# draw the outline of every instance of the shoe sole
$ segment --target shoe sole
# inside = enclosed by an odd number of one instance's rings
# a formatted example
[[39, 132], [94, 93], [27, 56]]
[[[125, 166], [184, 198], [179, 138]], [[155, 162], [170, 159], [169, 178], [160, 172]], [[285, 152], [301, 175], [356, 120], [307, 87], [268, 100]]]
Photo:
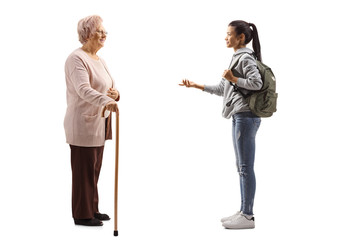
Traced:
[[255, 225], [251, 225], [239, 227], [231, 226], [224, 226], [224, 223], [223, 226], [225, 229], [235, 229], [233, 230], [240, 229], [254, 229], [255, 227]]
[[74, 225], [81, 226], [96, 227], [103, 226], [103, 222], [99, 221], [101, 222], [95, 224], [93, 223], [88, 223], [80, 221], [75, 220], [74, 223], [76, 224]]
[[242, 230], [249, 229], [253, 229], [256, 227], [248, 227], [236, 228], [228, 227], [224, 227], [225, 229], [230, 230]]

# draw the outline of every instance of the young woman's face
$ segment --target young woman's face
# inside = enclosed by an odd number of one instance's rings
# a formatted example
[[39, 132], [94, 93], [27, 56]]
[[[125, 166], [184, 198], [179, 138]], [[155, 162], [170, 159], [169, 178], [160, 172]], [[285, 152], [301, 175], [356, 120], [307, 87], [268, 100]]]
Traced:
[[226, 46], [229, 48], [238, 48], [241, 44], [241, 34], [238, 36], [237, 36], [233, 26], [228, 26], [227, 30], [227, 34], [225, 39], [226, 43]]

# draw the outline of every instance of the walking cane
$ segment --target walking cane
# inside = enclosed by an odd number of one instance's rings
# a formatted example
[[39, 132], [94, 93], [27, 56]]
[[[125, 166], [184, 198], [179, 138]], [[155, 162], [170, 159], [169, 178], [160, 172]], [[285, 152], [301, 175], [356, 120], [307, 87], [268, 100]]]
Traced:
[[[117, 206], [118, 200], [118, 169], [119, 149], [119, 110], [117, 110], [116, 113], [116, 136], [115, 155], [115, 175], [114, 194], [114, 236], [118, 236], [117, 216], [118, 210]], [[104, 117], [106, 108], [104, 106], [102, 113], [102, 117]]]

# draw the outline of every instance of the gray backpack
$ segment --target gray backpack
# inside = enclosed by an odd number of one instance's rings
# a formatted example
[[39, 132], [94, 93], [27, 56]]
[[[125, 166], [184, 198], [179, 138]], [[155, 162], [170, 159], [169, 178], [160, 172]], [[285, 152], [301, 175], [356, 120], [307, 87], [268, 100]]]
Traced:
[[[238, 92], [245, 98], [249, 105], [250, 110], [259, 117], [268, 117], [272, 116], [274, 112], [276, 112], [276, 108], [278, 93], [276, 93], [276, 80], [271, 68], [261, 62], [256, 60], [257, 65], [263, 84], [261, 89], [256, 91], [252, 91], [248, 94], [244, 94], [241, 90], [241, 88], [232, 83], [230, 84], [234, 87], [234, 91]], [[233, 67], [232, 69], [233, 75], [237, 77], [242, 77], [238, 76], [237, 72], [233, 71]], [[235, 67], [238, 64], [234, 64]]]

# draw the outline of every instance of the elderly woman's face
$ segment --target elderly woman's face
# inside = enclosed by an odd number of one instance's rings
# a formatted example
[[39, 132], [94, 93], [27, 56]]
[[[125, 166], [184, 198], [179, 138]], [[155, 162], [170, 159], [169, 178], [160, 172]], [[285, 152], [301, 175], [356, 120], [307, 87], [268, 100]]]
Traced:
[[107, 36], [107, 33], [105, 29], [101, 24], [96, 30], [95, 34], [90, 38], [89, 38], [88, 42], [89, 40], [91, 44], [97, 46], [99, 48], [103, 47]]

